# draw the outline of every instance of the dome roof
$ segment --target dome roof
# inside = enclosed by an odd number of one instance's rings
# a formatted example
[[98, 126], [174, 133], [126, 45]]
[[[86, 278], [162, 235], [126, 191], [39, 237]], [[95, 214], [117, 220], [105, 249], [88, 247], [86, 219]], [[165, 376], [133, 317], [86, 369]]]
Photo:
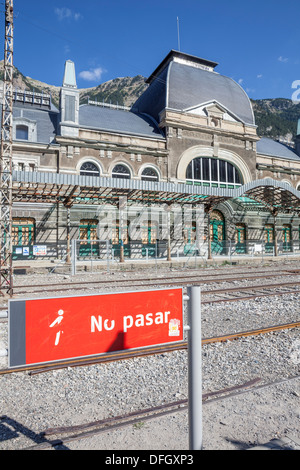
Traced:
[[234, 114], [244, 123], [253, 125], [255, 124], [253, 112], [250, 100], [244, 90], [232, 79], [213, 72], [174, 62], [173, 61], [170, 66], [168, 82], [167, 107], [172, 109], [183, 110], [212, 101], [216, 101]]
[[255, 125], [255, 121], [252, 106], [249, 98], [245, 91], [232, 79], [219, 74], [214, 71], [216, 63], [173, 51], [171, 51], [167, 57], [150, 77], [147, 81], [150, 83], [149, 87], [137, 101], [134, 106], [140, 112], [144, 112], [150, 114], [157, 120], [159, 119], [159, 113], [165, 108], [183, 111], [211, 101], [217, 102], [231, 112], [245, 124]]

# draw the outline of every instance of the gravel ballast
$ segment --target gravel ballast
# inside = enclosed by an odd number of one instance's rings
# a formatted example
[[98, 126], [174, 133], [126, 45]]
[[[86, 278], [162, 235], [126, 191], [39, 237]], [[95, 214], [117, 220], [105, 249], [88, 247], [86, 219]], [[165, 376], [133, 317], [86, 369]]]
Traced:
[[[40, 433], [46, 429], [58, 426], [72, 426], [90, 422], [188, 398], [188, 376], [187, 351], [183, 350], [158, 355], [84, 367], [68, 368], [35, 375], [24, 372], [0, 375], [0, 450], [23, 449], [42, 441]], [[300, 343], [299, 328], [295, 328], [226, 342], [203, 345], [202, 354], [203, 394], [246, 383], [250, 380], [259, 378], [258, 386], [270, 385], [264, 388], [257, 388], [235, 396], [203, 403], [203, 449], [227, 450], [231, 449], [238, 450], [260, 445], [273, 439], [294, 436], [299, 439], [300, 409]], [[210, 337], [273, 325], [299, 321], [299, 293], [231, 303], [202, 305], [202, 337]], [[83, 449], [126, 450], [135, 449], [188, 450], [188, 413], [184, 410], [162, 417], [98, 434], [93, 437], [70, 442], [61, 447], [73, 450]], [[1, 320], [0, 325], [0, 349], [7, 346], [7, 322]], [[45, 280], [31, 275], [39, 284]], [[1, 366], [6, 367], [2, 359]]]

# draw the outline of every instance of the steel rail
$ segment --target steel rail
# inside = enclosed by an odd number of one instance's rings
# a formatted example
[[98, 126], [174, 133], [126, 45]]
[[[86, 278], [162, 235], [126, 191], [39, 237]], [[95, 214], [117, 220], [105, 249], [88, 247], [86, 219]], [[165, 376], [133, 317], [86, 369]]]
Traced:
[[202, 301], [202, 304], [223, 303], [221, 302], [233, 302], [245, 300], [252, 300], [256, 298], [285, 295], [292, 294], [296, 294], [300, 292], [296, 290], [291, 290], [293, 291], [285, 291], [277, 292], [279, 291], [260, 294], [254, 294], [247, 296], [231, 298], [225, 298], [217, 299]]
[[[176, 282], [182, 279], [185, 280], [185, 283], [194, 278], [200, 283], [204, 284], [211, 283], [218, 283], [238, 280], [233, 276], [235, 275], [244, 273], [233, 273], [235, 274], [230, 274], [226, 277], [219, 278], [214, 275], [212, 275], [203, 279], [199, 275], [178, 276], [159, 278], [140, 278], [100, 280], [86, 281], [76, 281], [65, 283], [61, 283], [51, 284], [51, 286], [59, 289], [48, 289], [48, 285], [43, 284], [31, 285], [15, 285], [13, 290], [20, 289], [35, 289], [35, 292], [42, 292], [46, 287], [47, 291], [66, 290], [70, 287], [82, 285], [84, 289], [87, 285], [110, 284], [123, 284], [135, 282], [150, 282], [150, 285], [155, 285], [163, 283], [166, 284]], [[247, 275], [241, 279], [243, 280], [256, 279], [262, 278], [289, 276], [295, 275], [295, 273], [287, 272], [280, 272], [276, 272], [268, 273], [261, 275], [254, 274], [253, 276]], [[27, 291], [22, 291], [17, 293], [20, 294], [27, 293]], [[43, 288], [42, 291], [36, 290], [36, 288]], [[240, 276], [239, 280], [241, 280]]]
[[260, 289], [281, 287], [293, 285], [299, 285], [300, 281], [293, 281], [289, 282], [268, 284], [257, 285], [247, 286], [241, 286], [226, 288], [219, 289], [215, 289], [212, 291], [207, 290], [205, 291], [201, 291], [202, 294], [206, 294], [214, 292], [220, 293], [229, 292], [234, 292], [239, 291], [250, 290], [254, 288], [260, 288]]
[[[230, 291], [239, 291], [252, 289], [259, 288], [270, 288], [286, 286], [291, 285], [299, 285], [300, 281], [294, 281], [290, 282], [276, 284], [270, 284], [254, 286], [241, 286], [233, 288], [214, 289], [213, 291], [202, 291], [202, 294], [205, 295], [213, 292], [217, 294], [218, 293]], [[206, 282], [198, 279], [193, 281], [191, 280], [183, 281], [174, 281], [174, 279], [166, 280], [162, 279], [158, 282], [147, 282], [147, 287], [151, 286], [154, 287], [158, 285], [160, 286], [179, 286], [198, 285]], [[43, 292], [47, 289], [47, 292], [59, 292], [66, 291], [70, 290], [70, 287], [64, 287], [60, 284], [58, 289], [48, 289], [46, 285], [45, 285], [43, 290], [35, 290], [34, 293]], [[81, 288], [76, 285], [76, 290], [82, 290], [86, 289], [86, 284], [84, 281]], [[17, 294], [26, 294], [31, 293], [28, 291], [22, 291]], [[143, 287], [143, 285], [139, 285], [138, 287]], [[92, 282], [93, 285], [98, 283]], [[131, 284], [133, 281], [131, 278]], [[35, 287], [34, 285], [29, 287]], [[75, 287], [75, 285], [72, 286]]]
[[[113, 422], [130, 418], [135, 417], [140, 417], [149, 413], [155, 413], [158, 411], [170, 408], [177, 407], [181, 407], [188, 403], [188, 399], [184, 399], [174, 402], [165, 404], [133, 412], [128, 413], [123, 415], [117, 416], [82, 424], [83, 425], [66, 426], [62, 427], [50, 428], [47, 429], [40, 434], [42, 436], [46, 436], [58, 434], [62, 434], [68, 432], [73, 432], [94, 427], [101, 425], [105, 425]], [[217, 391], [205, 393], [202, 396], [202, 400], [205, 401], [211, 397], [223, 395], [226, 393], [229, 393], [233, 391], [242, 390], [251, 387], [261, 381], [261, 378], [258, 377], [245, 383], [222, 389]], [[154, 419], [157, 416], [153, 415]]]
[[[22, 450], [42, 450], [51, 447], [57, 447], [72, 442], [92, 437], [103, 432], [107, 432], [127, 426], [134, 425], [181, 411], [186, 411], [188, 407], [188, 399], [184, 399], [178, 401], [118, 416], [70, 427], [64, 427], [50, 428], [39, 434], [39, 436], [42, 442], [26, 448]], [[202, 395], [203, 405], [208, 405], [213, 402], [236, 397], [248, 393], [261, 390], [282, 384], [299, 378], [299, 376], [293, 376], [287, 378], [259, 385], [255, 385], [263, 379], [259, 377], [251, 380], [243, 384], [214, 392], [207, 393]], [[50, 440], [45, 436], [73, 433], [61, 438]], [[207, 399], [209, 397], [213, 398]]]
[[[266, 284], [262, 285], [242, 286], [232, 288], [228, 288], [209, 290], [202, 291], [201, 294], [203, 296], [212, 295], [217, 295], [221, 293], [240, 292], [247, 291], [251, 290], [255, 292], [258, 289], [276, 289], [281, 288], [287, 286], [296, 286], [300, 284], [300, 281], [295, 281], [278, 284]], [[250, 300], [254, 298], [263, 297], [274, 296], [278, 296], [290, 294], [296, 294], [300, 292], [297, 290], [281, 291], [277, 291], [273, 292], [261, 293], [255, 293], [251, 295], [245, 296], [240, 296], [232, 298], [227, 298], [206, 300], [202, 300], [202, 304], [218, 303], [225, 302], [233, 302], [243, 300]], [[199, 281], [173, 282], [166, 282], [160, 283], [160, 288], [163, 284], [163, 286], [178, 286], [199, 285]], [[152, 286], [158, 286], [155, 284], [147, 283], [147, 287]], [[47, 289], [47, 293], [53, 291], [58, 292], [57, 290], [52, 290]], [[70, 289], [66, 288], [67, 289], [60, 289], [59, 292]], [[84, 289], [84, 287], [80, 288], [77, 287], [76, 290]]]
[[[0, 370], [0, 376], [16, 372], [22, 372], [29, 371], [30, 376], [59, 369], [71, 367], [87, 366], [104, 363], [146, 356], [187, 349], [188, 345], [187, 341], [183, 341], [164, 345], [160, 345], [125, 351], [119, 351], [115, 353], [102, 354], [100, 355], [88, 358], [75, 358], [67, 360], [45, 363], [47, 364], [30, 365]], [[215, 337], [205, 338], [201, 340], [203, 345], [236, 340], [243, 337], [251, 336], [284, 330], [285, 329], [300, 328], [300, 321], [286, 324], [277, 325], [259, 329], [244, 331]]]

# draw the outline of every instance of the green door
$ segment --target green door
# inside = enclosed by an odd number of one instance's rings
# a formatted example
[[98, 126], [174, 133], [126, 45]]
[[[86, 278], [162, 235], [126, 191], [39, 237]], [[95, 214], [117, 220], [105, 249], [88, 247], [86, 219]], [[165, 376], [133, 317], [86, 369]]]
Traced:
[[183, 251], [185, 256], [194, 255], [196, 250], [196, 246], [195, 242], [196, 236], [196, 222], [194, 221], [185, 226], [184, 229], [184, 249]]
[[265, 247], [265, 251], [266, 253], [270, 253], [273, 252], [274, 246], [274, 226], [271, 224], [269, 224], [265, 226], [264, 233]]
[[156, 226], [152, 226], [150, 223], [147, 227], [147, 225], [142, 227], [141, 229], [142, 233], [141, 232], [142, 244], [143, 244], [142, 249], [142, 256], [145, 257], [147, 256], [147, 249], [148, 251], [148, 257], [155, 257], [156, 249], [156, 238], [157, 240], [156, 233]]
[[284, 252], [288, 252], [292, 251], [292, 247], [291, 240], [292, 239], [291, 232], [291, 226], [286, 224], [284, 225], [283, 226], [283, 250]]
[[225, 224], [223, 215], [218, 211], [213, 211], [210, 218], [210, 230], [211, 250], [212, 254], [225, 254], [226, 250], [225, 243], [224, 244], [225, 236]]
[[119, 221], [118, 219], [116, 225], [113, 229], [112, 240], [111, 239], [112, 247], [113, 251], [114, 249], [114, 256], [116, 257], [120, 257], [121, 250], [121, 246], [123, 246], [124, 253], [124, 257], [130, 258], [131, 253], [131, 249], [130, 244], [128, 232], [128, 221], [126, 227], [126, 229], [124, 225], [123, 234], [123, 240], [120, 234]]
[[247, 253], [246, 252], [246, 228], [244, 224], [237, 224], [236, 227], [235, 239], [236, 247], [236, 253], [243, 254]]
[[[85, 219], [80, 222], [79, 231], [80, 236], [79, 257], [97, 257], [99, 254], [99, 245], [97, 241], [96, 243], [97, 237], [97, 229], [98, 221], [93, 219], [89, 220], [90, 219]], [[92, 243], [94, 239], [95, 243]]]

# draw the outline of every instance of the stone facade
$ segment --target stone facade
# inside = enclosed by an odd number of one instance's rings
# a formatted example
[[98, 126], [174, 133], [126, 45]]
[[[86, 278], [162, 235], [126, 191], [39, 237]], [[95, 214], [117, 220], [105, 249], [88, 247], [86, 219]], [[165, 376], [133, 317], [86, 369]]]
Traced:
[[[147, 110], [141, 113], [120, 109], [103, 109], [97, 104], [79, 106], [79, 92], [76, 85], [75, 68], [73, 62], [67, 61], [61, 96], [60, 110], [52, 109], [50, 103], [37, 113], [34, 102], [16, 105], [18, 111], [14, 120], [15, 126], [28, 124], [31, 139], [15, 139], [13, 149], [13, 168], [17, 170], [80, 174], [86, 163], [91, 164], [95, 175], [111, 177], [117, 165], [123, 165], [132, 180], [150, 177], [152, 169], [159, 182], [187, 183], [187, 167], [196, 159], [207, 159], [211, 173], [202, 180], [196, 178], [189, 183], [215, 187], [233, 187], [259, 179], [270, 178], [285, 182], [297, 189], [300, 185], [300, 157], [291, 149], [287, 155], [278, 144], [279, 154], [272, 155], [258, 148], [260, 139], [257, 134], [250, 102], [238, 85], [232, 83], [214, 71], [215, 63], [209, 68], [205, 62], [201, 71], [201, 59], [174, 52], [157, 68], [157, 78], [151, 78], [149, 88], [137, 103], [137, 108]], [[256, 240], [268, 241], [269, 233], [265, 226], [275, 227], [270, 243], [276, 236], [278, 240], [299, 240], [299, 218], [291, 215], [280, 214], [275, 223], [273, 215], [263, 207], [241, 200], [222, 203], [210, 208], [205, 214], [202, 206], [204, 230], [202, 235], [203, 241], [209, 236], [217, 242]], [[70, 239], [93, 235], [94, 239], [101, 237], [101, 208], [95, 206], [73, 207], [70, 212], [58, 205], [24, 204], [18, 203], [13, 206], [13, 220], [19, 219], [19, 231], [22, 232], [22, 220], [35, 219], [34, 242], [40, 244], [52, 244], [51, 253], [59, 257], [65, 252], [67, 220], [68, 216], [68, 235]], [[199, 92], [195, 93], [195, 102], [186, 104], [185, 109], [175, 109], [171, 101], [172, 83], [180, 82], [180, 73], [171, 77], [171, 69], [173, 62], [178, 67], [185, 67], [195, 75], [197, 69], [208, 84], [210, 79], [215, 87], [221, 79], [223, 88], [228, 86], [229, 98], [222, 88], [224, 104], [220, 102], [220, 92], [212, 87], [211, 96], [204, 102], [197, 102]], [[173, 254], [194, 243], [194, 235], [190, 233], [188, 225], [182, 228], [182, 239], [171, 239]], [[237, 171], [238, 180], [222, 179], [218, 165], [218, 181], [213, 181], [211, 168], [215, 165], [214, 161], [227, 162], [226, 171]], [[159, 77], [165, 77], [168, 66], [170, 81], [163, 89]], [[158, 220], [162, 220], [165, 213], [163, 207], [157, 207]], [[190, 221], [191, 232], [195, 231], [194, 225], [195, 215]], [[146, 244], [153, 248], [151, 233]], [[171, 226], [176, 228], [176, 221], [172, 214]], [[92, 229], [83, 230], [89, 220]], [[42, 139], [39, 132], [40, 126], [44, 126]], [[133, 216], [128, 215], [128, 225], [137, 214]], [[231, 110], [230, 96], [235, 94]], [[167, 103], [160, 108], [155, 103]], [[218, 214], [214, 224], [211, 218]], [[160, 96], [169, 93], [165, 98]]]

